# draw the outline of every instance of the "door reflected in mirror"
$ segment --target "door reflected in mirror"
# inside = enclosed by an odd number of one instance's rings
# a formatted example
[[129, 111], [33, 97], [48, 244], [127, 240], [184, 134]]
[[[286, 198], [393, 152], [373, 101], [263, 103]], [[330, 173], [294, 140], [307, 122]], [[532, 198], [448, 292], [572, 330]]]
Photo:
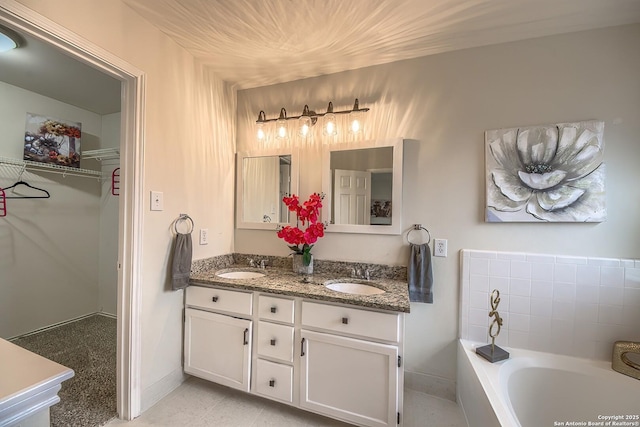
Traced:
[[237, 196], [237, 224], [238, 228], [276, 228], [278, 224], [289, 223], [289, 212], [282, 200], [285, 195], [295, 192], [294, 181], [298, 179], [294, 167], [294, 156], [290, 153], [267, 155], [248, 153], [243, 154], [239, 153], [237, 164], [238, 171]]
[[330, 152], [330, 167], [333, 175], [332, 200], [332, 223], [337, 224], [366, 225], [392, 225], [392, 217], [393, 147], [387, 147], [337, 151]]
[[329, 195], [322, 218], [329, 222], [328, 231], [339, 232], [383, 234], [400, 234], [400, 225], [402, 202], [402, 139], [387, 141], [373, 141], [357, 144], [329, 146], [325, 148], [323, 175], [323, 191]]

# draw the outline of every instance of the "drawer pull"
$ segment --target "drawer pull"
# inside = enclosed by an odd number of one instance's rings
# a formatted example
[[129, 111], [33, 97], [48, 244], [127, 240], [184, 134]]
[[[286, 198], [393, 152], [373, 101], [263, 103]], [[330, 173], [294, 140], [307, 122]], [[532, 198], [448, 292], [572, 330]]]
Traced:
[[213, 296], [212, 298], [212, 302], [217, 302], [218, 300], [218, 296]]
[[269, 386], [271, 387], [275, 387], [275, 379], [271, 379], [270, 381], [269, 379]]
[[347, 324], [349, 323], [349, 319], [347, 317], [343, 317], [342, 320], [342, 324], [348, 325]]
[[270, 341], [270, 345], [273, 346], [277, 345], [276, 344], [276, 339], [271, 339]]
[[301, 356], [305, 356], [304, 349], [305, 338], [302, 338], [301, 343]]
[[276, 306], [272, 306], [270, 309], [270, 312], [275, 314], [277, 312], [277, 308]]
[[243, 335], [243, 345], [247, 345], [248, 343], [248, 335], [249, 329], [247, 328], [245, 328]]

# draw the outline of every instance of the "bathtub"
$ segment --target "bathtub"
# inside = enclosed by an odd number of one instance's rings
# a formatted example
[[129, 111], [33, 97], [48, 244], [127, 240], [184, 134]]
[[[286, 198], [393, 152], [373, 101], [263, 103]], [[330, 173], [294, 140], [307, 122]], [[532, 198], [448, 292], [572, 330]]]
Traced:
[[591, 360], [519, 349], [508, 348], [510, 359], [492, 364], [475, 354], [476, 343], [460, 340], [458, 344], [458, 365], [457, 398], [470, 427], [534, 427], [585, 426], [640, 426], [640, 381], [613, 371], [609, 362]]

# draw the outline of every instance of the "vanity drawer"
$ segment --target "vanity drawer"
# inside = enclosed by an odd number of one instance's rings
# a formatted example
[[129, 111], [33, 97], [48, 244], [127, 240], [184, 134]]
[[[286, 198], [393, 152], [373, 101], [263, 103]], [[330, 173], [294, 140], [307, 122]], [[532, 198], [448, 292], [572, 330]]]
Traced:
[[258, 355], [270, 357], [290, 362], [293, 362], [293, 350], [294, 328], [290, 326], [275, 324], [259, 320], [257, 349]]
[[258, 314], [261, 319], [290, 323], [291, 325], [294, 321], [294, 300], [263, 295], [259, 295], [258, 302]]
[[273, 398], [288, 402], [292, 402], [293, 386], [293, 367], [259, 359], [257, 360], [256, 391], [259, 393]]
[[399, 342], [400, 324], [400, 318], [398, 314], [377, 312], [332, 305], [328, 305], [303, 301], [302, 306], [302, 325], [308, 327], [313, 327], [343, 333], [387, 341], [395, 342]]
[[195, 286], [189, 286], [186, 291], [186, 305], [188, 306], [234, 313], [246, 315], [251, 315], [252, 311], [252, 294], [244, 292], [229, 290]]

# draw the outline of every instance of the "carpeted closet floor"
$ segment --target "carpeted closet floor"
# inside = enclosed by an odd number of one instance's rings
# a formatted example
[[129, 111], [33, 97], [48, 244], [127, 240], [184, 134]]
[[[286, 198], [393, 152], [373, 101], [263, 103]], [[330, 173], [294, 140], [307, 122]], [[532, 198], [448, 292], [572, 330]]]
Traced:
[[101, 426], [117, 416], [116, 407], [116, 319], [100, 315], [95, 315], [38, 333], [13, 340], [13, 343], [74, 370], [74, 377], [62, 383], [62, 388], [59, 394], [61, 402], [51, 407], [51, 427], [94, 427]]

